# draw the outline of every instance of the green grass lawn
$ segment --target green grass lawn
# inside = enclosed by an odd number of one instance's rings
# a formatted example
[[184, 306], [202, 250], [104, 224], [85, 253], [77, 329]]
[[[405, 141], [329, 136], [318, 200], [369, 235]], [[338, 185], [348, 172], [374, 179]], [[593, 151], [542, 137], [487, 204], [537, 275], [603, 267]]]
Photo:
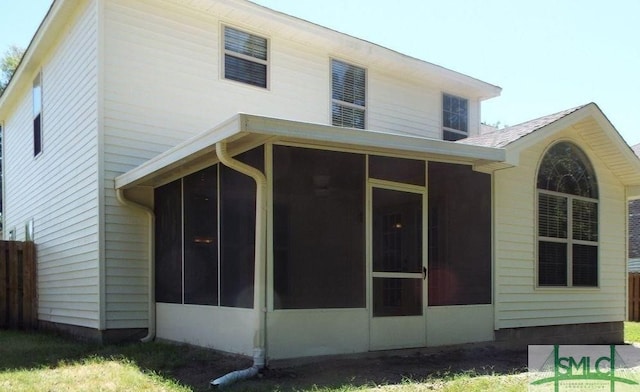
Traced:
[[[186, 346], [159, 343], [111, 345], [97, 345], [72, 341], [43, 333], [0, 331], [0, 390], [21, 391], [161, 391], [176, 392], [208, 390], [208, 378], [199, 377], [206, 381], [191, 382], [185, 369], [189, 364], [200, 363], [199, 371], [207, 370], [208, 365], [218, 363], [223, 357], [218, 353]], [[403, 392], [426, 391], [460, 392], [489, 391], [526, 391], [528, 386], [527, 374], [482, 374], [471, 371], [433, 375], [423, 380], [407, 380], [401, 383], [385, 385], [343, 383], [336, 387], [312, 386], [296, 387], [301, 383], [291, 383], [286, 378], [245, 383], [241, 382], [227, 389], [231, 391], [293, 391], [306, 392], [393, 391]], [[640, 323], [626, 322], [625, 327], [625, 341], [640, 343]], [[206, 374], [203, 376], [218, 376], [222, 374]], [[327, 379], [327, 385], [336, 385]]]
[[634, 343], [640, 343], [640, 322], [625, 322], [624, 331], [625, 338], [625, 342]]
[[76, 342], [42, 333], [28, 332], [0, 331], [0, 391], [126, 391], [192, 391], [188, 387], [180, 385], [169, 377], [163, 377], [151, 369], [170, 370], [177, 362], [179, 346], [136, 345], [106, 346]]

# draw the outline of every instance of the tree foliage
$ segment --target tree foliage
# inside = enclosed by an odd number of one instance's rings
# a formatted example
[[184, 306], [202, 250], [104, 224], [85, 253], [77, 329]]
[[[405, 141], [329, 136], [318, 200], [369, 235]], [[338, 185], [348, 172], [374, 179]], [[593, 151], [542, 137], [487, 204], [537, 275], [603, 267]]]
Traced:
[[15, 45], [11, 45], [5, 52], [3, 56], [0, 60], [0, 95], [1, 95], [11, 79], [15, 71], [21, 60], [25, 50]]
[[[21, 48], [15, 45], [11, 45], [5, 52], [3, 56], [0, 60], [0, 97], [4, 92], [4, 91], [18, 66], [24, 54], [24, 49]], [[0, 132], [0, 163], [2, 160], [3, 153], [2, 138], [2, 132]], [[2, 196], [2, 192], [0, 192], [0, 218], [3, 210], [2, 202], [3, 204]], [[1, 164], [0, 167], [0, 190], [2, 185], [2, 175]], [[2, 223], [0, 219], [0, 234], [2, 230]], [[0, 130], [2, 129], [0, 125]]]

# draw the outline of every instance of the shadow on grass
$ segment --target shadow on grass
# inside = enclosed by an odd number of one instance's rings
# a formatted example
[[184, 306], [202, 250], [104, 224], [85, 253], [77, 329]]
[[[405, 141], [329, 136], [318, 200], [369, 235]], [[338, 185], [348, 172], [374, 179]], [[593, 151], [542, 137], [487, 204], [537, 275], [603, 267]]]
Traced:
[[[388, 356], [373, 358], [323, 360], [318, 362], [277, 369], [266, 369], [261, 377], [240, 382], [227, 389], [231, 391], [257, 391], [350, 390], [360, 387], [422, 381], [431, 377], [448, 379], [460, 374], [489, 375], [512, 374], [526, 371], [527, 351], [507, 351], [488, 346], [465, 349], [452, 349], [405, 356]], [[166, 379], [171, 379], [196, 391], [209, 391], [209, 381], [234, 370], [246, 368], [251, 365], [251, 360], [243, 357], [227, 355], [214, 351], [186, 345], [175, 345], [158, 342], [150, 343], [132, 343], [116, 345], [103, 345], [79, 342], [41, 332], [0, 331], [0, 371], [15, 369], [54, 368], [62, 364], [82, 361], [90, 358], [119, 359], [128, 361], [136, 365], [144, 372], [155, 373]]]
[[26, 369], [55, 368], [65, 364], [79, 362], [94, 358], [100, 358], [127, 361], [134, 364], [143, 372], [154, 373], [166, 379], [171, 379], [196, 391], [208, 390], [210, 379], [239, 368], [251, 366], [251, 360], [241, 357], [222, 354], [218, 352], [186, 345], [177, 345], [158, 342], [150, 343], [134, 343], [102, 345], [93, 343], [80, 342], [48, 333], [0, 330], [0, 372], [9, 370]]

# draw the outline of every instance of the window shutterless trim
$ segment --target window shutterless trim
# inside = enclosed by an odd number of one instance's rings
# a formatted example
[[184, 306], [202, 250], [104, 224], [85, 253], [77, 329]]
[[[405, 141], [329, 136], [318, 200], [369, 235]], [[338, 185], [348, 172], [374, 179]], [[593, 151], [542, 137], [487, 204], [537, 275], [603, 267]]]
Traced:
[[43, 131], [42, 133], [43, 100], [42, 72], [39, 72], [33, 82], [32, 89], [32, 109], [33, 131], [33, 156], [36, 157], [42, 153], [42, 141]]
[[[349, 127], [351, 128], [366, 129], [367, 123], [367, 85], [368, 73], [366, 68], [344, 61], [331, 57], [330, 62], [331, 82], [330, 86], [331, 102], [331, 124], [335, 126]], [[334, 122], [334, 107], [344, 108], [362, 112], [362, 124], [357, 124], [352, 117], [352, 124], [346, 124], [343, 122], [338, 123]], [[356, 85], [356, 81], [353, 77], [350, 85], [343, 79], [342, 83], [334, 78], [334, 70], [336, 65], [345, 67], [345, 73], [349, 70], [362, 72], [364, 77], [361, 86]], [[361, 105], [355, 102], [346, 101], [335, 97], [335, 95], [337, 85], [344, 90], [349, 90], [349, 86], [354, 92], [354, 96], [356, 91], [362, 94], [362, 98], [363, 104]]]
[[[270, 53], [269, 55], [270, 44], [269, 39], [265, 37], [245, 30], [222, 24], [221, 29], [221, 46], [222, 50], [221, 63], [221, 75], [223, 79], [229, 80], [251, 86], [265, 89], [269, 89], [270, 84], [269, 69], [270, 71], [269, 63]], [[265, 59], [231, 49], [227, 49], [227, 37], [226, 35], [227, 29], [246, 35], [250, 38], [256, 39], [264, 41], [264, 45]], [[234, 77], [231, 73], [227, 74], [227, 59], [228, 57], [252, 64], [256, 64], [264, 66], [264, 74], [263, 79], [259, 78], [251, 78], [255, 75], [251, 71], [246, 75], [238, 68], [238, 73], [245, 77]], [[264, 85], [260, 82], [264, 79]]]
[[[536, 209], [538, 218], [536, 227], [537, 233], [537, 239], [536, 244], [538, 247], [541, 242], [564, 244], [566, 247], [566, 264], [567, 272], [566, 285], [548, 285], [540, 284], [540, 256], [539, 251], [536, 251], [537, 256], [536, 261], [536, 288], [546, 289], [549, 288], [581, 288], [588, 289], [599, 288], [600, 284], [600, 257], [597, 257], [596, 264], [596, 285], [590, 286], [575, 286], [573, 282], [573, 270], [574, 266], [573, 253], [573, 249], [574, 245], [592, 246], [596, 248], [599, 255], [600, 247], [599, 238], [600, 236], [598, 231], [598, 241], [593, 241], [574, 239], [573, 236], [574, 221], [573, 216], [573, 200], [579, 200], [594, 203], [598, 208], [598, 228], [600, 227], [599, 210], [599, 200], [575, 195], [541, 189], [537, 189], [537, 193], [538, 197], [536, 199], [537, 205]], [[539, 235], [540, 223], [540, 212], [539, 195], [544, 194], [565, 198], [567, 201], [566, 211], [567, 225], [566, 230], [567, 234], [566, 238], [562, 237], [551, 237]]]
[[[463, 136], [465, 138], [469, 136], [469, 100], [466, 98], [444, 92], [442, 92], [441, 106], [442, 126], [442, 138], [444, 139], [445, 132], [448, 132]], [[465, 103], [464, 115], [465, 119], [464, 124], [464, 129], [455, 128], [451, 127], [445, 125], [445, 114], [450, 113], [450, 114], [461, 115], [445, 108], [445, 100], [448, 98], [458, 100]]]
[[[536, 246], [538, 250], [536, 254], [536, 289], [599, 289], [601, 272], [600, 253], [600, 230], [601, 226], [599, 197], [596, 173], [588, 157], [581, 148], [570, 140], [562, 140], [550, 145], [542, 156], [538, 165], [536, 180]], [[541, 275], [541, 263], [553, 265], [554, 259], [542, 259], [540, 251], [542, 244], [562, 244], [562, 251], [565, 255], [564, 260], [556, 259], [558, 265], [561, 261], [566, 267], [566, 278], [564, 284], [540, 284], [541, 276], [552, 281], [558, 277], [551, 274]], [[551, 196], [564, 201], [555, 205], [549, 204], [545, 210], [541, 210], [541, 195]], [[574, 271], [578, 268], [576, 277], [581, 285], [575, 285]], [[561, 238], [548, 236], [556, 234], [567, 236]], [[577, 215], [574, 217], [574, 208], [578, 208]], [[549, 222], [551, 226], [540, 226]], [[549, 211], [544, 216], [540, 213]]]

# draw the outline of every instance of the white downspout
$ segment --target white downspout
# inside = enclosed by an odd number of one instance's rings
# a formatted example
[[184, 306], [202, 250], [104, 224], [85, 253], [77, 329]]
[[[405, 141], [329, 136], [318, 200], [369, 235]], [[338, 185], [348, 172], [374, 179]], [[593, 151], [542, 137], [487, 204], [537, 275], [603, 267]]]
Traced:
[[149, 227], [148, 232], [148, 269], [149, 273], [148, 282], [149, 289], [148, 308], [148, 334], [139, 341], [146, 343], [154, 340], [156, 333], [155, 291], [155, 259], [154, 255], [155, 245], [155, 216], [152, 209], [143, 205], [127, 199], [125, 198], [123, 189], [116, 189], [116, 197], [119, 202], [125, 206], [141, 210], [147, 214]]
[[216, 142], [216, 154], [221, 163], [230, 168], [251, 177], [256, 183], [255, 260], [254, 297], [254, 307], [256, 311], [257, 325], [254, 335], [254, 362], [251, 368], [235, 371], [211, 381], [210, 385], [221, 387], [239, 380], [255, 376], [261, 368], [265, 367], [266, 347], [266, 234], [267, 202], [266, 196], [267, 184], [266, 177], [260, 170], [234, 159], [228, 155], [226, 141]]

